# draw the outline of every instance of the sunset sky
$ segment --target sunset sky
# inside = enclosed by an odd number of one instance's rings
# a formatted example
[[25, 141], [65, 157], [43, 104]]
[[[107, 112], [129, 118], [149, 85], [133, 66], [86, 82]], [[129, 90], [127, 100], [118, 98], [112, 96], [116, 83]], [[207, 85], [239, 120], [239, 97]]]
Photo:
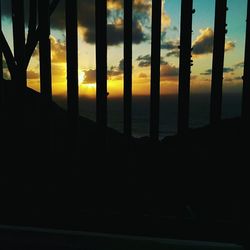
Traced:
[[[191, 93], [210, 91], [211, 74], [215, 0], [194, 0], [194, 7], [196, 11], [193, 20], [193, 54], [194, 64], [192, 68]], [[246, 12], [247, 0], [228, 0], [228, 14], [227, 18], [228, 32], [226, 36], [224, 74], [224, 90], [230, 92], [241, 92], [245, 39]], [[134, 0], [133, 41], [133, 95], [148, 95], [150, 78], [151, 12], [151, 0]], [[180, 31], [180, 0], [165, 0], [162, 16], [162, 40], [161, 95], [177, 94], [179, 66], [178, 50]], [[79, 34], [78, 38], [79, 48], [79, 92], [81, 96], [95, 97], [95, 45], [94, 0], [79, 0], [78, 28]], [[119, 0], [108, 0], [108, 84], [109, 98], [121, 96], [123, 92], [123, 5]], [[53, 95], [66, 95], [65, 34], [65, 22], [63, 0], [61, 2], [51, 19], [52, 74], [53, 78]], [[39, 91], [39, 53], [36, 49], [28, 69], [28, 85]], [[12, 48], [12, 29], [10, 15], [10, 0], [2, 0], [3, 10], [3, 30], [10, 45]], [[7, 68], [4, 75], [8, 77]]]

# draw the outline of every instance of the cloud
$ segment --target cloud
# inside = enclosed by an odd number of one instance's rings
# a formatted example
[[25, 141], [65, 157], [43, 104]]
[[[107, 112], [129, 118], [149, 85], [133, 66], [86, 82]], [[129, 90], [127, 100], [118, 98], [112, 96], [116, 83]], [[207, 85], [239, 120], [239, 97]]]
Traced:
[[161, 22], [162, 26], [162, 32], [166, 32], [169, 27], [170, 27], [171, 23], [171, 19], [169, 15], [166, 14], [168, 13], [166, 13], [164, 8], [163, 7], [162, 20], [162, 24]]
[[195, 40], [193, 44], [193, 55], [201, 55], [211, 53], [213, 52], [213, 45], [214, 33], [212, 29], [210, 28], [205, 28], [207, 29], [202, 29], [200, 30], [200, 34]]
[[244, 62], [240, 62], [238, 63], [233, 65], [233, 66], [235, 69], [244, 68]]
[[[123, 69], [124, 59], [121, 59], [118, 65], [119, 66], [112, 66], [107, 72], [107, 79], [110, 80], [115, 80], [122, 79], [123, 71]], [[91, 84], [96, 83], [96, 69], [90, 69], [88, 70], [84, 70], [85, 76], [84, 81], [81, 83], [86, 84]]]
[[173, 50], [169, 52], [165, 55], [168, 57], [179, 57], [180, 55], [180, 51], [178, 50]]
[[108, 10], [119, 10], [123, 8], [123, 1], [119, 0], [108, 0], [107, 2]]
[[230, 67], [224, 67], [223, 72], [225, 73], [229, 73], [234, 72], [235, 69]]
[[141, 72], [138, 76], [140, 78], [148, 78], [148, 75], [145, 73]]
[[66, 46], [65, 42], [61, 42], [61, 41], [56, 39], [56, 38], [52, 36], [50, 37], [51, 45], [52, 63], [65, 63], [66, 57]]
[[172, 41], [168, 41], [161, 44], [161, 48], [163, 49], [172, 50], [178, 49], [180, 43], [179, 40], [170, 40]]
[[[58, 40], [58, 39], [51, 35], [50, 37], [51, 51], [51, 62], [54, 63], [65, 63], [66, 61], [66, 45], [65, 41]], [[37, 46], [34, 51], [33, 56], [34, 57], [38, 57], [39, 55], [39, 47]]]
[[[123, 43], [123, 19], [120, 13], [123, 5], [123, 1], [115, 0], [108, 0], [108, 17], [109, 21], [107, 25], [107, 44], [111, 46], [116, 45]], [[91, 44], [95, 44], [95, 1], [91, 0], [82, 0], [78, 2], [78, 13], [80, 13], [78, 16], [78, 21], [84, 41]], [[144, 15], [144, 8], [147, 9], [149, 4], [143, 3], [145, 1], [135, 1], [134, 7], [136, 10], [141, 9], [142, 13], [138, 13], [134, 10], [135, 14], [136, 12], [133, 22], [133, 43], [138, 44], [148, 40], [148, 38], [145, 33], [142, 26], [142, 20], [146, 18], [141, 16]], [[56, 29], [61, 30], [65, 29], [65, 23], [64, 4], [62, 0], [53, 14], [51, 18], [51, 22], [52, 28]]]
[[123, 71], [124, 69], [124, 59], [121, 59], [119, 63], [119, 66], [118, 67], [120, 71]]
[[85, 80], [84, 78], [83, 84], [91, 84], [96, 83], [96, 69], [90, 69], [88, 70], [84, 70], [85, 76]]
[[124, 59], [121, 59], [118, 66], [113, 66], [109, 69], [107, 73], [109, 81], [110, 80], [118, 80], [122, 79], [122, 77], [124, 69]]
[[[213, 53], [213, 46], [214, 36], [214, 32], [210, 27], [203, 29], [200, 30], [200, 34], [195, 40], [193, 44], [193, 55], [195, 56], [199, 56], [208, 54]], [[232, 41], [227, 41], [225, 44], [225, 50], [226, 52], [231, 50], [235, 48], [236, 44]]]
[[[231, 67], [224, 67], [223, 70], [224, 73], [230, 73], [234, 72], [235, 68]], [[212, 69], [208, 69], [204, 72], [199, 74], [201, 75], [208, 76], [206, 75], [211, 75], [212, 73]]]
[[28, 70], [27, 73], [27, 78], [31, 80], [35, 80], [40, 78], [38, 77], [40, 77], [38, 72], [36, 72], [33, 70]]
[[161, 49], [168, 50], [169, 52], [165, 55], [168, 57], [179, 57], [180, 52], [179, 48], [180, 42], [179, 40], [170, 40], [172, 41], [168, 41], [161, 44]]
[[140, 56], [135, 60], [139, 62], [138, 65], [140, 67], [147, 67], [151, 65], [151, 57], [149, 54], [144, 56]]
[[236, 44], [232, 41], [227, 41], [225, 44], [225, 52], [229, 51], [235, 48], [236, 46]]
[[[148, 55], [142, 56], [142, 55], [137, 58], [136, 61], [140, 62], [138, 64], [139, 67], [149, 67], [151, 64], [151, 55], [147, 54]], [[161, 65], [165, 65], [168, 63], [163, 59], [165, 58], [161, 57]]]
[[173, 26], [172, 29], [172, 31], [174, 31], [178, 32], [179, 30], [177, 26]]
[[200, 73], [200, 75], [204, 75], [205, 76], [213, 74], [212, 73], [212, 69], [209, 69], [204, 72]]
[[163, 65], [161, 67], [160, 75], [162, 80], [168, 80], [173, 81], [178, 79], [179, 73], [179, 69], [173, 65], [167, 64]]

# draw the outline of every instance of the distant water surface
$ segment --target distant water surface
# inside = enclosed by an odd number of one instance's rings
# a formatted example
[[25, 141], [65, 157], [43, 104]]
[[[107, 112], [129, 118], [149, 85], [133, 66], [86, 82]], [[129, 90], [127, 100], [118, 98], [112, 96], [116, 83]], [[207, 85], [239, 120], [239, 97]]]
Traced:
[[[162, 96], [160, 102], [160, 138], [163, 138], [168, 135], [176, 134], [177, 130], [177, 121], [178, 99], [177, 95], [172, 95], [170, 96]], [[132, 123], [133, 135], [136, 137], [143, 137], [149, 135], [149, 120], [150, 98], [146, 96], [134, 96], [132, 106]], [[209, 94], [192, 94], [190, 100], [190, 127], [200, 127], [209, 124], [209, 113], [210, 99]], [[122, 98], [113, 99], [113, 98], [108, 100], [108, 126], [122, 132], [123, 128], [123, 102]], [[241, 111], [241, 98], [240, 94], [228, 94], [223, 95], [223, 118], [230, 118], [239, 116]], [[96, 111], [95, 99], [90, 99], [82, 96], [79, 101], [80, 114], [83, 116], [95, 121], [95, 109]], [[62, 97], [54, 97], [55, 101], [61, 106], [65, 108], [66, 106], [66, 99]]]

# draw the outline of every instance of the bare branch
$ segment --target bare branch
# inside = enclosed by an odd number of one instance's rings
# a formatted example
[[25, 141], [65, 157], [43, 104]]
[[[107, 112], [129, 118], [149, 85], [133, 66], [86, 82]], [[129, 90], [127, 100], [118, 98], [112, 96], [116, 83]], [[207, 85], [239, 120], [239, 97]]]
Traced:
[[[39, 38], [40, 27], [38, 26], [33, 34], [30, 38], [30, 39], [26, 45], [25, 52], [25, 67], [27, 68], [31, 57], [37, 45]], [[51, 4], [50, 3], [49, 14], [51, 16], [55, 10], [57, 6], [60, 1], [61, 0], [53, 0]]]
[[6, 62], [8, 66], [9, 71], [12, 78], [15, 74], [16, 70], [16, 63], [14, 57], [6, 39], [1, 29], [0, 35], [0, 39], [1, 49], [4, 55]]

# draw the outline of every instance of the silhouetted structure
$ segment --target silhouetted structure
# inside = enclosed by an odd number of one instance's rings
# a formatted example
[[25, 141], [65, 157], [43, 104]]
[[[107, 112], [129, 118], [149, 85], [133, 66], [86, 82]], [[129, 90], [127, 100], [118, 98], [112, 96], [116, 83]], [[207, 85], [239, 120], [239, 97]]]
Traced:
[[[34, 51], [36, 47], [39, 40], [40, 29], [40, 25], [39, 24], [35, 31], [33, 35], [31, 36], [28, 35], [29, 40], [28, 38], [25, 48], [25, 68], [27, 69], [29, 62]], [[60, 1], [61, 0], [52, 0], [49, 6], [49, 16], [51, 16]], [[34, 9], [34, 3], [32, 4], [29, 5], [32, 6]], [[35, 21], [35, 19], [31, 19], [34, 21]], [[34, 0], [29, 0], [32, 1]]]
[[159, 117], [160, 95], [160, 74], [161, 52], [161, 24], [162, 0], [156, 0], [152, 2], [152, 27], [151, 62], [151, 95], [150, 118], [150, 137], [154, 140], [158, 140], [159, 134]]
[[189, 125], [189, 109], [190, 87], [190, 78], [192, 61], [191, 58], [192, 57], [191, 53], [192, 49], [191, 50], [192, 44], [192, 16], [194, 12], [193, 9], [193, 0], [182, 0], [181, 5], [181, 23], [180, 46], [180, 54], [179, 77], [179, 82], [178, 117], [178, 133], [184, 133], [188, 131]]
[[211, 124], [216, 124], [221, 120], [222, 104], [222, 87], [223, 79], [224, 59], [225, 45], [226, 23], [227, 0], [216, 0], [215, 18], [214, 35], [213, 55], [212, 76], [211, 95], [210, 120]]
[[250, 53], [250, 2], [248, 1], [247, 11], [246, 30], [245, 50], [244, 70], [243, 77], [243, 87], [242, 106], [242, 118], [248, 121], [250, 120], [250, 55], [249, 57]]
[[78, 119], [79, 115], [78, 98], [79, 100], [78, 93], [78, 43], [77, 24], [78, 26], [77, 19], [77, 0], [66, 0], [66, 39], [67, 61], [67, 101], [68, 111], [69, 135], [69, 139], [72, 138], [69, 142], [70, 147], [73, 148], [76, 144], [78, 128]]
[[133, 0], [126, 0], [128, 1], [124, 1], [124, 134], [129, 138], [132, 134], [132, 40], [133, 14]]

